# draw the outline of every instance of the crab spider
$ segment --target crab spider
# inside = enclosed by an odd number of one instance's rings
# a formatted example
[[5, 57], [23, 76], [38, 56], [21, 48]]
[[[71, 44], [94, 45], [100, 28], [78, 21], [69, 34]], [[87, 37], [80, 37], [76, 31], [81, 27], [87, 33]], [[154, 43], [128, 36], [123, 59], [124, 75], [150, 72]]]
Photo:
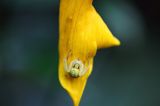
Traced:
[[82, 76], [86, 73], [89, 68], [89, 67], [90, 66], [86, 67], [85, 66], [81, 60], [77, 59], [76, 59], [72, 61], [71, 62], [68, 66], [67, 58], [65, 58], [64, 61], [64, 70], [68, 73], [69, 73], [70, 76], [74, 78], [77, 78]]

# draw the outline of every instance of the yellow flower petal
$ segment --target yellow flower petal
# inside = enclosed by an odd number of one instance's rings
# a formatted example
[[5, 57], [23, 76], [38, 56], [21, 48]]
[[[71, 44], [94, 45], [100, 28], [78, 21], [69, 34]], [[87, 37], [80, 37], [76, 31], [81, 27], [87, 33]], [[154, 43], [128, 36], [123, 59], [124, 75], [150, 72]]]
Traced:
[[[72, 99], [73, 100], [74, 106], [78, 106], [86, 84], [87, 80], [91, 73], [93, 65], [93, 61], [94, 57], [96, 54], [97, 49], [120, 45], [120, 44], [119, 40], [114, 37], [102, 19], [98, 14], [92, 5], [92, 0], [60, 0], [60, 21], [59, 34], [60, 32], [59, 41], [59, 78], [60, 82], [64, 89], [68, 92]], [[65, 71], [65, 64], [69, 65], [76, 59], [80, 60], [83, 63], [84, 67], [88, 67], [88, 68], [85, 74], [77, 78], [70, 76], [69, 73]], [[64, 61], [67, 57], [67, 61], [65, 63]]]

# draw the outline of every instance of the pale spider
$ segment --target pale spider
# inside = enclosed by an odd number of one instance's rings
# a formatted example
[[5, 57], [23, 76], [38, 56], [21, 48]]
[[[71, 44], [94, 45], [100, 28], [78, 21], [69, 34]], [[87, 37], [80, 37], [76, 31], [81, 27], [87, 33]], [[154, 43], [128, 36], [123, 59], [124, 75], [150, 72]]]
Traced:
[[89, 66], [86, 68], [82, 61], [78, 60], [80, 59], [76, 59], [72, 61], [71, 62], [68, 66], [67, 59], [66, 57], [64, 60], [64, 70], [68, 73], [69, 73], [70, 76], [74, 78], [77, 78], [83, 76], [89, 68]]

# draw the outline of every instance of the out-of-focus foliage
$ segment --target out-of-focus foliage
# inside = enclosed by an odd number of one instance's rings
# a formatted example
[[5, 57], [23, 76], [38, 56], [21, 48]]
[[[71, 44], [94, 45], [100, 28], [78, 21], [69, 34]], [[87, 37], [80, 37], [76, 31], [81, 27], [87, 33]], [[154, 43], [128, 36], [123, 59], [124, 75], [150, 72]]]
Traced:
[[[158, 3], [155, 1], [127, 0], [94, 0], [94, 4], [98, 11], [102, 16], [115, 36], [119, 38], [122, 43], [121, 47], [117, 48], [102, 50], [96, 56], [92, 75], [90, 77], [82, 99], [81, 106], [155, 106], [159, 106], [160, 84], [160, 60], [159, 31], [159, 17]], [[60, 86], [57, 75], [58, 69], [57, 70], [58, 60], [58, 12], [59, 0], [1, 0], [0, 3], [0, 106], [70, 106], [72, 105], [69, 97]]]

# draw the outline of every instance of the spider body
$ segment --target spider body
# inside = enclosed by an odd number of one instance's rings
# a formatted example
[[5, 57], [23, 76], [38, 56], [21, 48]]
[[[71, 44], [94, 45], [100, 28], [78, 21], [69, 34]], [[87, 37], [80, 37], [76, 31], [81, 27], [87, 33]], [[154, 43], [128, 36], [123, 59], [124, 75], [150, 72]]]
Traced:
[[75, 68], [71, 69], [69, 73], [71, 77], [78, 78], [79, 76], [79, 70]]

